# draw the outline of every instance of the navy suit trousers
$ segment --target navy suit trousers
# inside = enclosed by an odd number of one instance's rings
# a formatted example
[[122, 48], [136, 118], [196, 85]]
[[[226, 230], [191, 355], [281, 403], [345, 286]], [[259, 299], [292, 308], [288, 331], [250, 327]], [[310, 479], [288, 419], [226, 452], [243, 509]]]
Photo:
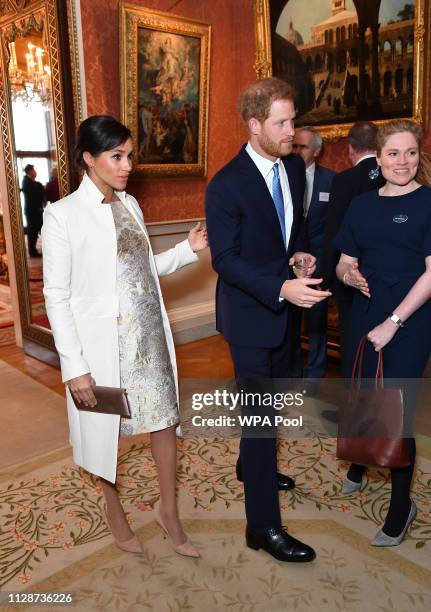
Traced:
[[[281, 527], [281, 520], [278, 494], [277, 471], [277, 442], [276, 437], [249, 437], [243, 433], [240, 444], [239, 466], [241, 470], [244, 483], [245, 507], [247, 522], [250, 527]], [[230, 349], [235, 369], [235, 376], [238, 382], [248, 380], [250, 384], [256, 382], [252, 389], [255, 393], [261, 380], [263, 389], [268, 390], [269, 378], [287, 378], [289, 358], [289, 350], [286, 332], [286, 337], [280, 345], [274, 349], [244, 347], [230, 344]]]

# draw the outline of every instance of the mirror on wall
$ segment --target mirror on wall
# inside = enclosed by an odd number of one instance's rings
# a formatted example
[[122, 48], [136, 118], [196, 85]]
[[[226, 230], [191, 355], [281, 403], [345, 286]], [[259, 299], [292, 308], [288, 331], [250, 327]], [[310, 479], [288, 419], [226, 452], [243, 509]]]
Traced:
[[77, 69], [73, 62], [75, 55], [69, 39], [75, 29], [68, 26], [73, 18], [73, 0], [27, 0], [16, 4], [15, 8], [0, 17], [2, 80], [5, 86], [0, 93], [0, 114], [4, 148], [7, 184], [7, 198], [10, 215], [24, 351], [51, 362], [57, 360], [43, 296], [43, 249], [40, 236], [45, 205], [50, 202], [55, 202], [69, 193], [75, 186], [77, 179], [69, 162], [73, 134], [81, 113], [76, 107], [77, 96], [73, 89], [74, 82], [73, 73]]
[[12, 110], [13, 132], [18, 184], [20, 189], [20, 200], [24, 239], [24, 246], [28, 275], [28, 290], [30, 301], [30, 322], [49, 329], [42, 292], [43, 252], [40, 240], [40, 233], [43, 222], [43, 210], [48, 201], [56, 201], [60, 199], [57, 168], [56, 143], [52, 95], [51, 74], [45, 24], [40, 13], [40, 22], [33, 20], [27, 31], [8, 43], [9, 58], [8, 69], [10, 105]]

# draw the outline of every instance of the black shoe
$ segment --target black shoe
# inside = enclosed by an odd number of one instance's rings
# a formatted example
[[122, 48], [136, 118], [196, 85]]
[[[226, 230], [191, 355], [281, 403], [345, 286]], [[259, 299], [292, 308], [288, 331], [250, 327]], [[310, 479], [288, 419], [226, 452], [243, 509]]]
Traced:
[[295, 487], [295, 483], [293, 479], [287, 475], [277, 472], [278, 490], [280, 490], [284, 491], [293, 489]]
[[42, 254], [36, 251], [35, 252], [29, 253], [29, 257], [34, 258], [38, 258], [42, 257]]
[[289, 535], [286, 531], [281, 528], [275, 528], [273, 527], [254, 529], [247, 526], [246, 531], [246, 542], [248, 547], [255, 550], [263, 549], [277, 559], [286, 562], [309, 562], [314, 560], [316, 556], [315, 552], [312, 548]]
[[[277, 472], [278, 490], [290, 490], [295, 487], [295, 483], [293, 479], [288, 476], [281, 473]], [[236, 469], [236, 474], [238, 481], [243, 482], [242, 474], [237, 462]]]

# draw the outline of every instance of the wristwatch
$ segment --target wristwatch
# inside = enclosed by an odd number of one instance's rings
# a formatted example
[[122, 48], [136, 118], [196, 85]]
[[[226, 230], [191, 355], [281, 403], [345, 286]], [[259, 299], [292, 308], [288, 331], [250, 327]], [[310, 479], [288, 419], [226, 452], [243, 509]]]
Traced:
[[392, 313], [390, 317], [389, 318], [393, 323], [399, 327], [404, 327], [404, 323], [399, 316], [393, 313]]

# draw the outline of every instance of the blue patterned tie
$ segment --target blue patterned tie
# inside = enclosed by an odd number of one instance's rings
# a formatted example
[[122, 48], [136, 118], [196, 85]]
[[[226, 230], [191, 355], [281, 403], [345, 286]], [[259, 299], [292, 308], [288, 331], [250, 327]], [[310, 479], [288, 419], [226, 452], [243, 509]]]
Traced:
[[272, 193], [273, 198], [280, 224], [284, 243], [287, 249], [286, 240], [285, 215], [284, 208], [284, 203], [282, 190], [279, 173], [279, 167], [278, 162], [273, 165]]

